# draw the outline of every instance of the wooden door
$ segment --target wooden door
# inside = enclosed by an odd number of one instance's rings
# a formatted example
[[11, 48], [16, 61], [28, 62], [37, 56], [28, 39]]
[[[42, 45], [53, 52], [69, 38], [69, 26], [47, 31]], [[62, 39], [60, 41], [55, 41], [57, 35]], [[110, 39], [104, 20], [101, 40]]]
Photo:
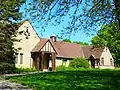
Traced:
[[48, 69], [49, 67], [49, 54], [45, 53], [44, 55], [43, 64], [43, 69]]

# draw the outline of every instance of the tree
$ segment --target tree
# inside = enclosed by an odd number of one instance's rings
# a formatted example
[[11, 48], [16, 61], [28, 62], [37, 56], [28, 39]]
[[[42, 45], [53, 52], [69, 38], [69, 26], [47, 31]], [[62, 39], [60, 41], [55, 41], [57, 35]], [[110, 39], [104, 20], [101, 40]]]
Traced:
[[46, 25], [50, 25], [51, 20], [55, 25], [59, 24], [64, 21], [66, 17], [69, 17], [68, 26], [64, 27], [64, 31], [63, 29], [61, 33], [63, 37], [63, 33], [70, 34], [73, 32], [77, 32], [79, 30], [84, 30], [85, 32], [86, 33], [91, 31], [92, 30], [94, 31], [100, 25], [104, 24], [108, 24], [112, 22], [116, 22], [118, 25], [118, 29], [119, 31], [120, 23], [120, 0], [32, 0], [29, 4], [30, 8], [28, 9], [28, 13], [25, 14], [31, 14], [31, 20], [37, 21], [39, 22], [41, 27], [46, 27]]
[[74, 41], [73, 42], [69, 39], [64, 39], [63, 41], [71, 43], [74, 43], [86, 46], [90, 45], [86, 42]]
[[0, 73], [9, 73], [13, 72], [13, 71], [15, 68], [15, 55], [14, 57], [15, 50], [13, 46], [13, 42], [16, 40], [13, 38], [16, 32], [16, 29], [18, 29], [16, 24], [13, 26], [12, 24], [8, 24], [7, 22], [4, 23], [0, 23]]
[[95, 37], [93, 37], [91, 41], [93, 45], [100, 47], [102, 47], [107, 46], [110, 50], [112, 54], [113, 55], [115, 60], [116, 66], [119, 66], [120, 64], [119, 60], [120, 58], [119, 54], [120, 52], [120, 29], [119, 31], [117, 25], [114, 25], [117, 23], [110, 23], [112, 24], [104, 25], [103, 25], [101, 29], [100, 29]]
[[0, 0], [0, 73], [12, 73], [15, 68], [15, 55], [14, 57], [15, 50], [13, 46], [13, 43], [16, 39], [13, 38], [17, 35], [16, 34], [18, 29], [18, 25], [17, 24], [12, 22], [14, 19], [14, 21], [19, 20], [22, 16], [22, 15], [19, 11], [20, 5], [25, 1], [23, 0], [4, 0], [6, 1]]
[[71, 40], [69, 39], [64, 39], [63, 41], [71, 43]]
[[75, 41], [72, 43], [75, 43], [86, 46], [90, 45], [86, 42]]
[[23, 14], [19, 12], [19, 11], [21, 4], [25, 2], [25, 0], [10, 0], [12, 1], [6, 0], [0, 0], [0, 22], [2, 20], [9, 21], [9, 23], [13, 20], [17, 20], [21, 19], [22, 15]]

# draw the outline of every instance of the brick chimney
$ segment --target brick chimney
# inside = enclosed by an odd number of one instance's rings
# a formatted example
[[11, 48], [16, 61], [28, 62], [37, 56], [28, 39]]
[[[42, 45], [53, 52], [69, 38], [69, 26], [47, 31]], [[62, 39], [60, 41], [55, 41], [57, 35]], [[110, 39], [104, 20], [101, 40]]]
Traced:
[[50, 37], [50, 39], [54, 42], [56, 42], [56, 35], [54, 34], [53, 33]]

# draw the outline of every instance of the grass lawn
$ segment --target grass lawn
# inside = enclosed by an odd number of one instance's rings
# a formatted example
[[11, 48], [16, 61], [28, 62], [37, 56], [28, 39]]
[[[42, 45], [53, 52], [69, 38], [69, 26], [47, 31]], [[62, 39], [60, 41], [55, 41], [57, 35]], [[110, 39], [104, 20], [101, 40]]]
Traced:
[[34, 89], [32, 90], [120, 90], [120, 70], [79, 70], [77, 71], [62, 71], [54, 72], [50, 72], [35, 74], [28, 75], [22, 76], [13, 76], [6, 78], [14, 82], [20, 83], [24, 85], [26, 85], [32, 88]]

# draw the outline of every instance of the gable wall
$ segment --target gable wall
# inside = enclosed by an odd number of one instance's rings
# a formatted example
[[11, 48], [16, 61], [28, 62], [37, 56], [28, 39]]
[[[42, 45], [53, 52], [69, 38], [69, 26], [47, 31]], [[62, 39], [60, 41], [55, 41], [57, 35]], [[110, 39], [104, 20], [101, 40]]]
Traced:
[[[18, 51], [19, 55], [18, 56], [18, 64], [17, 62], [16, 66], [23, 67], [28, 67], [28, 68], [32, 66], [32, 62], [31, 53], [30, 54], [31, 51], [40, 40], [40, 38], [39, 38], [34, 30], [31, 25], [28, 21], [26, 21], [23, 23], [24, 24], [20, 26], [18, 30], [18, 31], [22, 31], [23, 29], [24, 33], [26, 31], [26, 27], [28, 27], [28, 32], [30, 33], [30, 37], [29, 35], [27, 40], [26, 37], [23, 32], [20, 36], [20, 34], [18, 34], [17, 39], [21, 40], [19, 41], [21, 42], [15, 42], [14, 45], [16, 49], [19, 48], [20, 48], [22, 49]], [[20, 64], [20, 53], [23, 53], [23, 64]]]
[[47, 42], [41, 50], [42, 51], [55, 52], [52, 46], [48, 40]]
[[[110, 66], [110, 68], [114, 67], [114, 62], [112, 66], [111, 64], [111, 60], [110, 60], [111, 58], [113, 63], [114, 61], [114, 60], [108, 48], [106, 47], [105, 47], [100, 57], [100, 65], [102, 65], [101, 67], [105, 68], [109, 68]], [[103, 66], [102, 64], [101, 60], [102, 62], [102, 57], [104, 60], [104, 64]]]

